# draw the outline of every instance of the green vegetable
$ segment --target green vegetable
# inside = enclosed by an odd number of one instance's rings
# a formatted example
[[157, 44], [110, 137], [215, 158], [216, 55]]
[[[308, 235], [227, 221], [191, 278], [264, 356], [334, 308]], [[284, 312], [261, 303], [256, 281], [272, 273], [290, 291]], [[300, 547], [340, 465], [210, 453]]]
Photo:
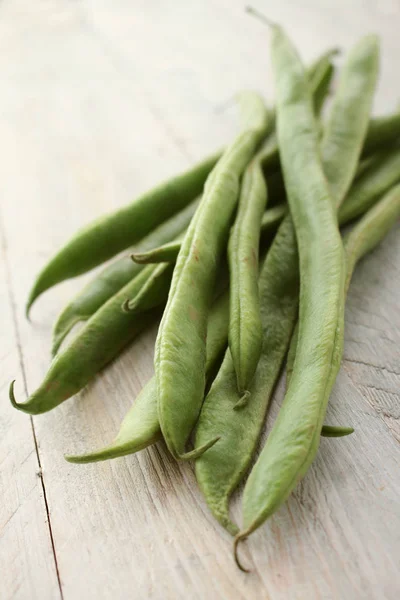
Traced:
[[[155, 377], [152, 377], [139, 394], [123, 421], [118, 434], [113, 443], [99, 450], [83, 455], [69, 455], [65, 457], [69, 462], [78, 463], [85, 463], [115, 458], [139, 451], [160, 440], [162, 436], [158, 418], [156, 386]], [[207, 329], [206, 358], [206, 378], [209, 380], [227, 344], [229, 316], [229, 295], [226, 291], [216, 301], [212, 307]]]
[[230, 235], [228, 247], [228, 255], [230, 275], [230, 311], [229, 344], [237, 377], [237, 384], [240, 404], [246, 403], [249, 395], [248, 387], [254, 376], [261, 352], [262, 346], [262, 331], [259, 302], [258, 280], [259, 262], [259, 248], [261, 223], [267, 200], [267, 190], [260, 164], [260, 154], [253, 159], [245, 171], [242, 182], [237, 213]]
[[[278, 96], [278, 136], [285, 182], [299, 250], [300, 266], [300, 281], [299, 334], [292, 377], [281, 409], [265, 446], [248, 479], [243, 496], [243, 529], [235, 538], [235, 552], [239, 541], [259, 527], [287, 498], [298, 482], [306, 473], [316, 454], [328, 399], [339, 368], [343, 345], [344, 305], [344, 254], [336, 221], [333, 203], [339, 204], [346, 189], [355, 173], [357, 160], [365, 133], [376, 77], [378, 49], [375, 37], [364, 38], [351, 53], [344, 70], [343, 81], [355, 86], [353, 91], [339, 86], [338, 97], [334, 103], [330, 123], [322, 143], [322, 162], [334, 198], [328, 192], [318, 153], [317, 136], [313, 123], [311, 103], [300, 59], [282, 29], [276, 26], [273, 29], [273, 64]], [[353, 113], [353, 102], [358, 104], [359, 114], [352, 123], [348, 117]], [[352, 130], [344, 132], [339, 123], [347, 123]], [[347, 107], [344, 114], [337, 111], [339, 106]], [[366, 99], [362, 94], [362, 90], [368, 90]], [[340, 145], [339, 131], [343, 139]]]
[[[181, 240], [179, 239], [163, 245], [146, 252], [132, 254], [132, 259], [140, 264], [150, 264], [166, 262], [175, 262], [179, 253], [181, 246]], [[265, 211], [261, 221], [261, 236], [262, 240], [269, 234], [275, 231], [285, 215], [287, 214], [287, 206], [281, 204]]]
[[[185, 235], [175, 268], [168, 300], [157, 338], [155, 354], [155, 370], [157, 382], [159, 415], [160, 423], [164, 438], [171, 453], [177, 458], [187, 458], [185, 447], [191, 431], [198, 417], [203, 399], [205, 384], [205, 339], [209, 306], [214, 285], [218, 260], [222, 256], [238, 196], [240, 177], [262, 139], [266, 135], [268, 126], [268, 114], [261, 99], [254, 94], [251, 100], [253, 105], [252, 114], [253, 120], [225, 152], [206, 183], [201, 204]], [[198, 454], [204, 451], [204, 447], [197, 449]], [[211, 439], [205, 446], [216, 441]]]
[[150, 323], [154, 321], [159, 313], [158, 309], [140, 313], [140, 319], [135, 312], [125, 313], [121, 307], [125, 300], [133, 296], [140, 290], [157, 266], [149, 265], [142, 271], [129, 283], [103, 305], [86, 323], [69, 345], [54, 358], [42, 383], [26, 402], [20, 404], [15, 401], [12, 385], [10, 392], [10, 398], [13, 406], [24, 412], [31, 414], [39, 414], [50, 410], [80, 391], [89, 381]]

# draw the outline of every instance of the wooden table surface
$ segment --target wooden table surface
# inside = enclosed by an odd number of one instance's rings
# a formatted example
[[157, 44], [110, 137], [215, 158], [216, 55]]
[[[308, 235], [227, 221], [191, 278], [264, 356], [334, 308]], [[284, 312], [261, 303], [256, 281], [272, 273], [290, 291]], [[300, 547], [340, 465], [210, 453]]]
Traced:
[[[145, 599], [394, 599], [399, 597], [400, 524], [399, 520], [400, 244], [399, 227], [357, 268], [347, 302], [344, 362], [328, 408], [327, 423], [353, 425], [357, 432], [342, 440], [323, 439], [316, 462], [289, 502], [242, 547], [243, 558], [253, 571], [245, 576], [233, 564], [230, 538], [212, 518], [196, 486], [192, 465], [174, 463], [162, 443], [130, 457], [84, 466], [66, 464], [62, 454], [95, 448], [111, 440], [126, 410], [151, 373], [155, 330], [145, 334], [80, 394], [52, 412], [33, 418], [11, 409], [6, 396], [10, 380], [16, 377], [16, 392], [20, 400], [39, 383], [48, 366], [52, 323], [62, 307], [87, 278], [69, 281], [46, 293], [33, 309], [31, 324], [24, 319], [24, 304], [35, 274], [69, 236], [92, 218], [121, 205], [230, 140], [237, 128], [231, 98], [241, 88], [257, 88], [273, 101], [268, 29], [243, 13], [244, 1], [87, 0], [10, 0], [0, 4], [0, 165], [1, 222], [0, 299], [1, 310], [0, 497], [0, 597], [4, 600]], [[377, 114], [393, 110], [400, 99], [399, 58], [400, 3], [396, 0], [303, 0], [255, 1], [255, 5], [287, 28], [307, 62], [332, 44], [349, 48], [359, 36], [372, 30], [382, 35], [381, 78], [374, 109]], [[240, 522], [240, 498], [234, 498], [233, 515]], [[282, 399], [282, 382], [276, 393], [277, 404]], [[268, 418], [270, 424], [276, 413], [276, 403]]]

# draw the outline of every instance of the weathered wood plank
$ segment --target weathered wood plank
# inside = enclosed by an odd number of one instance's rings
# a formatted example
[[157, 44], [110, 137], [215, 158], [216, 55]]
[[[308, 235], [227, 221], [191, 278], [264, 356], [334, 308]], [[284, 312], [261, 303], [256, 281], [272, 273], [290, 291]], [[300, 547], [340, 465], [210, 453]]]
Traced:
[[[0, 390], [2, 400], [0, 404], [0, 561], [1, 568], [0, 587], [0, 597], [5, 600], [44, 599], [52, 600], [60, 597], [55, 563], [53, 553], [40, 470], [31, 423], [29, 419], [11, 410], [7, 401], [8, 389], [11, 377], [15, 376], [23, 380], [18, 346], [19, 342], [15, 330], [14, 298], [10, 293], [10, 265], [7, 259], [7, 245], [3, 235], [2, 216], [0, 211], [0, 304], [1, 324], [0, 335], [1, 349]], [[3, 129], [0, 122], [0, 137]]]

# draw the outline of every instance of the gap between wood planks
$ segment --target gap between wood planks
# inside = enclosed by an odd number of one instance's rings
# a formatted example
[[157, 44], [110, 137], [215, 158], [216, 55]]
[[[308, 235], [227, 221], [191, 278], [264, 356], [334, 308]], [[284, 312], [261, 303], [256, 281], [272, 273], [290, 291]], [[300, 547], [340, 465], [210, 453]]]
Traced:
[[[22, 376], [24, 389], [27, 398], [28, 396], [27, 382], [19, 331], [16, 314], [16, 305], [15, 298], [12, 286], [11, 274], [7, 250], [8, 248], [2, 214], [0, 213], [0, 241], [3, 251], [5, 267], [6, 281], [7, 289], [11, 311], [16, 343], [17, 347], [18, 359]], [[29, 416], [38, 468], [37, 475], [40, 479], [42, 488], [50, 540], [53, 554], [56, 573], [61, 600], [64, 600], [54, 541], [47, 497], [43, 473], [42, 470], [36, 433], [32, 416]]]

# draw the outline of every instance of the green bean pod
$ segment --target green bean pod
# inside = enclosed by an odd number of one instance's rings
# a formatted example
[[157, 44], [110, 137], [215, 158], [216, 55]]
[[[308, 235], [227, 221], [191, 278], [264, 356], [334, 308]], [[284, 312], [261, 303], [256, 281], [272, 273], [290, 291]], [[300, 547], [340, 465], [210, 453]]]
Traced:
[[247, 402], [249, 393], [248, 386], [253, 378], [261, 352], [263, 336], [262, 332], [258, 290], [259, 250], [261, 223], [267, 200], [267, 188], [257, 155], [246, 169], [242, 182], [236, 218], [231, 230], [228, 247], [228, 256], [230, 276], [230, 312], [229, 345], [237, 377], [237, 383], [240, 405]]
[[[371, 118], [369, 122], [367, 131], [362, 150], [362, 157], [365, 158], [369, 157], [376, 152], [384, 150], [389, 146], [397, 141], [400, 141], [400, 112], [397, 111], [389, 115]], [[309, 74], [310, 80], [313, 87], [313, 98], [315, 113], [318, 116], [328, 93], [333, 73], [333, 66], [326, 59], [333, 56], [334, 51], [329, 51], [326, 56], [319, 59], [321, 63], [317, 65], [315, 71], [320, 73], [320, 75], [312, 74], [312, 70], [310, 67]], [[268, 139], [268, 143], [265, 148], [263, 160], [262, 159], [263, 168], [268, 172], [278, 169], [280, 166], [278, 142], [275, 131]]]
[[324, 425], [321, 430], [321, 436], [326, 437], [333, 437], [335, 438], [340, 437], [344, 437], [353, 433], [354, 433], [354, 429], [352, 427], [348, 427], [332, 426]]
[[221, 151], [204, 160], [185, 172], [165, 182], [141, 196], [128, 205], [93, 222], [76, 233], [47, 264], [39, 274], [30, 293], [26, 309], [27, 316], [33, 303], [41, 293], [66, 279], [80, 275], [99, 265], [137, 242], [159, 225], [185, 207], [201, 194], [206, 178], [220, 157]]
[[128, 312], [133, 311], [137, 313], [149, 310], [167, 301], [174, 265], [169, 263], [159, 263], [145, 283], [135, 296], [126, 300], [122, 306], [122, 309]]
[[[363, 172], [357, 180], [348, 195], [345, 203], [339, 213], [341, 217], [346, 221], [352, 220], [360, 216], [365, 209], [373, 205], [379, 197], [394, 185], [400, 181], [400, 147], [378, 153], [372, 161], [368, 169]], [[366, 200], [369, 199], [369, 206], [366, 207]]]
[[[365, 159], [369, 159], [377, 152], [384, 152], [390, 146], [400, 140], [400, 113], [395, 113], [387, 116], [374, 118], [370, 119], [361, 155]], [[268, 174], [278, 171], [280, 168], [279, 150], [275, 131], [268, 137], [268, 143], [266, 144], [262, 161], [263, 170]], [[314, 105], [316, 105], [316, 97], [314, 97]]]
[[[334, 67], [332, 63], [332, 59], [339, 51], [335, 47], [320, 56], [309, 68], [308, 73], [314, 105], [315, 114], [319, 116], [327, 96], [328, 96], [331, 83], [334, 73]], [[263, 170], [270, 173], [276, 170], [280, 167], [280, 163], [278, 143], [276, 133], [274, 130], [264, 144], [261, 160]]]
[[231, 353], [227, 351], [220, 369], [203, 404], [195, 434], [195, 447], [200, 447], [211, 438], [220, 435], [219, 441], [195, 461], [196, 479], [210, 509], [218, 521], [233, 535], [237, 533], [237, 526], [230, 520], [228, 505], [230, 497], [246, 472], [256, 449], [264, 421], [267, 408], [285, 356], [297, 314], [299, 284], [297, 247], [293, 228], [290, 217], [286, 217], [280, 226], [261, 269], [259, 280], [260, 305], [262, 329], [264, 334], [261, 356], [253, 380], [250, 385], [249, 403], [239, 410], [233, 410], [237, 402], [237, 381]]
[[[230, 496], [241, 480], [249, 465], [256, 448], [272, 392], [284, 360], [297, 317], [299, 288], [298, 254], [295, 234], [290, 216], [288, 216], [280, 226], [268, 254], [260, 275], [260, 301], [264, 339], [262, 353], [252, 386], [250, 386], [251, 398], [248, 405], [239, 411], [231, 410], [235, 403], [235, 382], [233, 365], [231, 356], [227, 353], [222, 366], [203, 405], [196, 432], [196, 446], [219, 433], [221, 437], [217, 444], [196, 460], [196, 476], [201, 489], [211, 510], [220, 523], [232, 533], [236, 533], [237, 527], [230, 521], [228, 506]], [[354, 173], [354, 166], [350, 163], [343, 166], [339, 176], [346, 181], [349, 177], [347, 169]], [[343, 119], [347, 116], [335, 111], [335, 119]], [[359, 135], [362, 135], [363, 124], [358, 121]], [[369, 199], [364, 197], [365, 207], [368, 208]], [[344, 217], [340, 216], [341, 223], [345, 224]], [[336, 123], [332, 130], [337, 130]]]
[[[387, 233], [399, 216], [400, 210], [400, 186], [398, 185], [387, 192], [360, 220], [354, 227], [349, 235], [345, 236], [344, 243], [346, 255], [346, 276], [345, 291], [347, 292], [354, 269], [358, 261], [367, 253], [376, 247]], [[298, 328], [296, 327], [293, 334], [288, 354], [287, 363], [286, 385], [288, 386], [292, 375], [296, 351], [298, 335]]]
[[298, 325], [297, 323], [294, 329], [288, 352], [286, 364], [286, 389], [288, 388], [292, 374], [296, 353], [298, 338]]
[[102, 448], [86, 454], [76, 455], [65, 455], [65, 459], [69, 462], [79, 464], [83, 464], [101, 461], [124, 456], [135, 453], [159, 441], [162, 437], [158, 419], [156, 397], [156, 382], [153, 376], [143, 388], [135, 400], [132, 406], [122, 421], [118, 434], [112, 443]]
[[[184, 238], [173, 275], [169, 296], [157, 337], [155, 355], [155, 370], [157, 381], [159, 418], [163, 435], [171, 454], [177, 458], [195, 457], [192, 453], [185, 454], [185, 446], [198, 416], [204, 396], [205, 380], [205, 342], [208, 312], [216, 276], [218, 261], [222, 257], [238, 197], [240, 177], [262, 139], [266, 135], [269, 124], [268, 113], [258, 95], [254, 94], [250, 99], [253, 104], [252, 115], [253, 120], [225, 152], [206, 183], [202, 200], [196, 215], [192, 221]], [[196, 452], [204, 451], [204, 446]]]
[[337, 90], [333, 98], [333, 102], [328, 121], [324, 130], [321, 146], [321, 158], [323, 168], [335, 206], [339, 206], [343, 200], [354, 178], [362, 148], [367, 131], [373, 96], [377, 80], [379, 57], [379, 47], [377, 37], [371, 35], [361, 39], [351, 51], [340, 76]]
[[[357, 172], [357, 163], [361, 153], [361, 148], [364, 143], [364, 150], [372, 145], [377, 136], [377, 131], [382, 128], [382, 122], [371, 124], [367, 133], [368, 120], [371, 107], [373, 94], [376, 84], [378, 67], [379, 49], [376, 36], [365, 36], [354, 48], [351, 52], [341, 75], [337, 92], [334, 99], [329, 120], [325, 130], [321, 145], [322, 165], [328, 181], [335, 205], [339, 207], [349, 187]], [[363, 169], [364, 177], [361, 182], [357, 184], [369, 197], [374, 198], [370, 183], [365, 187], [365, 176], [371, 182], [371, 167], [381, 171], [382, 165], [379, 156], [373, 159], [367, 170]], [[288, 353], [287, 370], [287, 385], [289, 385], [296, 353], [298, 333], [296, 326]], [[351, 200], [344, 210], [348, 211]], [[365, 201], [360, 203], [365, 208]], [[378, 177], [379, 182], [385, 179]]]
[[42, 383], [25, 403], [17, 403], [14, 397], [13, 385], [10, 389], [10, 399], [14, 407], [29, 414], [39, 414], [50, 410], [80, 391], [90, 380], [148, 325], [156, 319], [159, 314], [158, 310], [147, 311], [138, 315], [133, 312], [125, 313], [121, 308], [124, 301], [133, 296], [139, 291], [156, 267], [150, 264], [129, 283], [103, 305], [86, 323], [82, 329], [66, 348], [54, 358]]
[[[134, 453], [147, 447], [162, 439], [158, 416], [157, 403], [156, 381], [154, 375], [143, 388], [122, 422], [119, 432], [114, 441], [109, 445], [91, 453], [80, 455], [65, 455], [66, 460], [73, 463], [87, 463], [115, 458]], [[216, 300], [211, 309], [207, 329], [206, 354], [206, 378], [209, 380], [227, 345], [229, 314], [229, 295], [226, 291]]]
[[313, 91], [313, 98], [314, 112], [317, 118], [321, 117], [321, 113], [325, 102], [330, 90], [331, 85], [335, 70], [333, 64], [329, 61], [325, 67], [325, 71], [318, 84]]
[[354, 269], [359, 260], [366, 254], [375, 248], [382, 240], [400, 217], [400, 184], [397, 185], [391, 189], [356, 223], [352, 230], [344, 239], [344, 245], [346, 253], [346, 273], [345, 290], [347, 292]]
[[[260, 273], [259, 284], [261, 319], [264, 336], [262, 352], [253, 383], [250, 388], [251, 396], [248, 405], [237, 411], [232, 409], [237, 401], [236, 377], [231, 355], [227, 352], [221, 367], [203, 404], [196, 431], [195, 446], [200, 446], [209, 439], [220, 435], [220, 441], [195, 461], [195, 468], [197, 481], [211, 511], [220, 523], [234, 535], [238, 530], [229, 517], [229, 499], [247, 471], [256, 450], [273, 390], [284, 361], [298, 315], [299, 283], [298, 255], [295, 232], [289, 215], [281, 224], [268, 252]], [[327, 426], [323, 426], [321, 435], [328, 434]], [[341, 218], [341, 225], [346, 225], [345, 221]], [[368, 197], [364, 205], [369, 206]], [[268, 209], [266, 215], [274, 209]]]
[[[60, 314], [53, 328], [52, 356], [56, 354], [61, 344], [76, 323], [87, 320], [111, 297], [115, 294], [138, 274], [145, 267], [133, 263], [129, 256], [124, 255], [108, 265], [76, 295]], [[140, 247], [143, 252], [154, 248], [174, 238], [186, 229], [198, 206], [200, 200], [196, 200], [174, 216], [163, 223], [142, 240]]]
[[286, 204], [281, 204], [268, 209], [267, 209], [264, 214], [261, 221], [261, 238], [267, 234], [275, 232], [278, 227], [288, 212], [288, 208]]
[[313, 99], [314, 101], [314, 93], [316, 88], [324, 81], [332, 66], [332, 59], [337, 56], [341, 54], [341, 49], [338, 47], [334, 47], [329, 49], [313, 61], [308, 68], [307, 73], [308, 78], [311, 84], [312, 89]]
[[[371, 158], [371, 162], [359, 178], [354, 183], [343, 204], [339, 209], [338, 217], [340, 225], [344, 225], [363, 214], [378, 201], [381, 196], [390, 189], [398, 181], [400, 181], [400, 149], [392, 149], [392, 150], [379, 153]], [[296, 352], [298, 333], [298, 326], [294, 330], [287, 358], [286, 381], [286, 385], [288, 386], [292, 373]]]
[[[155, 381], [154, 376], [144, 387], [124, 419], [119, 432], [113, 443], [102, 449], [84, 455], [66, 456], [67, 461], [77, 463], [86, 463], [114, 458], [136, 452], [156, 442], [162, 437], [157, 412], [157, 400], [155, 390]], [[211, 309], [207, 327], [206, 354], [206, 378], [209, 382], [227, 344], [229, 317], [229, 293], [225, 292], [215, 301]], [[263, 222], [264, 234], [277, 226], [288, 209], [282, 205], [268, 210], [264, 213]]]
[[167, 243], [144, 252], [137, 252], [132, 254], [131, 258], [135, 263], [140, 264], [162, 263], [167, 262], [175, 262], [179, 253], [181, 245], [181, 240], [174, 240]]
[[[299, 335], [292, 377], [281, 409], [265, 446], [248, 479], [243, 496], [243, 530], [235, 537], [235, 557], [238, 542], [259, 527], [288, 497], [300, 479], [304, 476], [316, 455], [328, 399], [339, 368], [343, 345], [344, 311], [344, 284], [345, 274], [344, 255], [331, 198], [327, 192], [323, 174], [320, 167], [311, 118], [311, 109], [300, 61], [294, 49], [280, 28], [274, 27], [273, 44], [273, 63], [278, 92], [278, 131], [285, 182], [299, 249], [301, 283], [299, 317]], [[324, 169], [332, 175], [328, 177], [333, 194], [333, 199], [338, 205], [348, 177], [340, 170], [350, 169], [354, 176], [355, 168], [353, 156], [360, 152], [363, 124], [361, 120], [353, 124], [356, 130], [348, 133], [354, 147], [352, 151], [347, 139], [343, 140], [343, 156], [347, 159], [341, 166], [337, 157], [342, 153], [340, 143], [332, 154], [322, 152]], [[374, 60], [359, 62], [357, 52], [362, 43], [350, 55], [346, 70], [350, 73], [354, 66], [354, 77], [374, 82], [377, 78]], [[341, 174], [340, 181], [332, 185], [333, 172]], [[371, 39], [371, 48], [367, 47], [367, 54], [377, 52], [376, 46]], [[361, 105], [364, 120], [368, 118], [368, 107]], [[335, 117], [345, 123], [348, 115], [339, 114]], [[330, 132], [342, 131], [331, 125]], [[296, 163], [295, 153], [302, 158]], [[286, 75], [281, 74], [286, 67]], [[347, 108], [351, 113], [351, 103]]]
[[400, 111], [396, 111], [395, 113], [387, 116], [376, 117], [371, 119], [368, 130], [363, 149], [362, 156], [365, 157], [369, 156], [374, 153], [383, 149], [397, 141], [400, 141]]

